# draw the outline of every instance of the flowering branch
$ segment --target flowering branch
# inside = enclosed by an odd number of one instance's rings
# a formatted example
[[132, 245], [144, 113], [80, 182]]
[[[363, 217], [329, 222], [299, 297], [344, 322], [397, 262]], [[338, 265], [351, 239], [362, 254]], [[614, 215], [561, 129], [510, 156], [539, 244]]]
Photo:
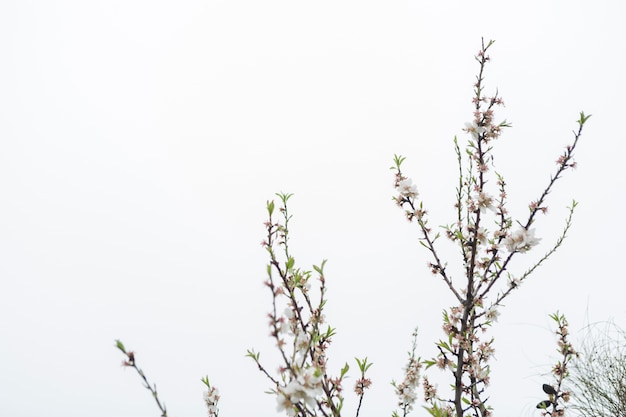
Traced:
[[[288, 211], [287, 203], [292, 194], [276, 194], [280, 199], [280, 208], [281, 220], [274, 220], [275, 205], [274, 201], [267, 201], [268, 220], [265, 224], [267, 232], [266, 239], [261, 243], [270, 256], [267, 268], [268, 279], [264, 282], [272, 296], [272, 311], [268, 314], [271, 337], [275, 339], [282, 361], [278, 371], [278, 376], [272, 376], [260, 362], [260, 354], [250, 350], [247, 356], [254, 360], [260, 371], [266, 375], [274, 387], [270, 392], [277, 396], [277, 411], [284, 411], [290, 416], [340, 416], [344, 398], [342, 394], [342, 382], [349, 368], [347, 364], [341, 369], [339, 377], [330, 377], [327, 372], [327, 363], [326, 352], [336, 331], [329, 326], [322, 330], [325, 319], [323, 312], [326, 301], [326, 291], [324, 271], [325, 261], [319, 266], [313, 266], [318, 282], [317, 290], [319, 298], [317, 302], [313, 302], [313, 272], [297, 268], [294, 257], [289, 253], [289, 221], [291, 217]], [[366, 359], [356, 360], [361, 372], [361, 377], [357, 382], [355, 390], [359, 396], [358, 416], [364, 393], [372, 382], [364, 376], [371, 365]]]
[[537, 408], [542, 410], [542, 416], [561, 417], [565, 415], [565, 406], [558, 401], [561, 400], [566, 403], [570, 400], [571, 392], [562, 389], [563, 382], [569, 375], [568, 366], [572, 359], [578, 357], [578, 353], [573, 348], [568, 339], [568, 323], [565, 316], [557, 312], [549, 316], [556, 322], [557, 326], [556, 334], [558, 335], [558, 351], [561, 356], [561, 358], [552, 369], [552, 373], [556, 380], [554, 385], [544, 384], [542, 386], [544, 393], [548, 395], [548, 399], [544, 400], [537, 404]]
[[404, 211], [409, 221], [416, 220], [422, 233], [420, 240], [420, 244], [430, 251], [433, 257], [435, 262], [429, 265], [433, 274], [439, 274], [460, 302], [462, 298], [453, 285], [451, 280], [447, 275], [445, 266], [440, 259], [433, 243], [439, 238], [439, 234], [431, 236], [432, 230], [427, 226], [428, 222], [426, 218], [427, 211], [423, 209], [423, 203], [417, 206], [416, 200], [419, 195], [417, 188], [412, 182], [412, 180], [402, 175], [401, 170], [401, 165], [406, 158], [398, 155], [394, 155], [394, 161], [395, 167], [390, 168], [396, 170], [395, 183], [395, 187], [400, 193], [400, 195], [392, 198], [400, 208], [407, 204], [411, 208]]
[[217, 407], [218, 402], [220, 398], [219, 391], [216, 387], [212, 386], [209, 381], [208, 376], [206, 376], [200, 380], [207, 386], [208, 390], [204, 395], [205, 405], [206, 403], [209, 417], [218, 417], [219, 413], [219, 409]]
[[[519, 278], [512, 279], [510, 276], [508, 288], [503, 292], [498, 295], [494, 304], [499, 306], [504, 298], [510, 294], [514, 289], [518, 288], [520, 284], [559, 248], [563, 243], [572, 224], [573, 213], [578, 203], [576, 201], [572, 201], [572, 205], [568, 207], [569, 211], [565, 226], [560, 236], [550, 250], [531, 267], [524, 272]], [[484, 291], [481, 295], [481, 298], [485, 296], [495, 281], [495, 279]]]
[[[417, 396], [416, 391], [419, 384], [420, 372], [423, 365], [421, 358], [416, 357], [417, 337], [417, 328], [413, 333], [413, 339], [412, 348], [407, 355], [409, 356], [407, 364], [405, 367], [405, 376], [403, 382], [399, 384], [392, 380], [392, 385], [395, 389], [396, 394], [399, 400], [398, 405], [402, 413], [402, 417], [406, 417], [411, 410], [412, 412]], [[400, 417], [397, 411], [393, 411], [392, 417]]]
[[[424, 362], [429, 367], [434, 365], [450, 373], [453, 379], [453, 398], [447, 401], [451, 406], [440, 406], [427, 379], [424, 383], [429, 412], [434, 416], [444, 415], [489, 417], [492, 413], [485, 392], [489, 384], [490, 367], [487, 362], [494, 354], [493, 339], [484, 339], [483, 333], [497, 320], [502, 301], [561, 246], [570, 228], [576, 201], [572, 203], [563, 231], [552, 248], [517, 279], [508, 272], [511, 261], [517, 254], [527, 253], [542, 241], [535, 234], [534, 223], [537, 213], [547, 213], [545, 202], [555, 183], [567, 169], [576, 167], [573, 154], [588, 116], [581, 112], [572, 143], [557, 160], [557, 169], [537, 200], [529, 204], [529, 215], [524, 222], [516, 222], [520, 227], [513, 228], [514, 221], [506, 209], [507, 193], [505, 179], [497, 172], [491, 173], [494, 163], [491, 145], [500, 137], [503, 128], [511, 126], [506, 121], [495, 122], [494, 108], [504, 104], [497, 91], [493, 96], [484, 95], [484, 71], [490, 59], [487, 53], [494, 41], [484, 42], [475, 58], [480, 66], [474, 87], [473, 120], [465, 125], [464, 130], [470, 135], [465, 148], [466, 164], [456, 137], [454, 141], [459, 169], [459, 181], [456, 191], [456, 222], [444, 227], [449, 240], [459, 245], [465, 279], [457, 285], [446, 269], [447, 264], [439, 257], [435, 243], [440, 236], [428, 226], [427, 212], [411, 179], [404, 175], [401, 168], [405, 158], [398, 155], [394, 156], [396, 204], [403, 209], [408, 220], [417, 224], [420, 235], [420, 244], [430, 252], [432, 260], [428, 265], [432, 273], [441, 277], [456, 299], [457, 304], [443, 312], [445, 339], [437, 343], [438, 357]], [[498, 284], [505, 273], [509, 281], [504, 288]], [[493, 197], [491, 181], [495, 181], [498, 197]], [[496, 226], [490, 230], [485, 226], [490, 218]], [[403, 413], [410, 411], [410, 407], [405, 407]], [[498, 288], [496, 295], [490, 295]]]
[[364, 395], [365, 390], [369, 388], [372, 383], [370, 379], [365, 376], [367, 371], [372, 365], [372, 363], [368, 363], [366, 357], [362, 360], [355, 358], [357, 362], [359, 369], [361, 373], [361, 377], [357, 381], [354, 388], [355, 392], [359, 397], [359, 401], [356, 413], [356, 417], [358, 417], [361, 407]]
[[165, 405], [161, 403], [158, 397], [156, 386], [156, 383], [151, 386], [142, 370], [136, 365], [135, 355], [133, 351], [126, 351], [126, 350], [123, 344], [120, 340], [116, 340], [116, 347], [120, 350], [126, 355], [127, 359], [122, 362], [122, 365], [126, 367], [131, 367], [135, 369], [143, 381], [144, 387], [150, 391], [157, 404], [158, 407], [161, 412], [161, 417], [167, 417]]

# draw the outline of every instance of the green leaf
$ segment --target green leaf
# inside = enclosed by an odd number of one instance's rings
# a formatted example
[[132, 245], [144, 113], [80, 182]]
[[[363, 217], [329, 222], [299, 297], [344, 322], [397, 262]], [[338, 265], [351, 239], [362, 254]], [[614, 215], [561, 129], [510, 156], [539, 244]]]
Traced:
[[124, 346], [122, 342], [118, 339], [117, 341], [116, 339], [116, 347], [124, 353], [126, 353], [125, 347]]
[[558, 310], [554, 313], [549, 315], [549, 317], [553, 320], [558, 323], [561, 320], [562, 316], [559, 312]]
[[314, 270], [320, 275], [323, 276], [324, 274], [324, 268], [327, 261], [326, 259], [324, 260], [323, 260], [320, 266], [313, 265]]
[[590, 115], [585, 115], [583, 111], [580, 112], [580, 117], [578, 121], [579, 125], [581, 126], [592, 116]]
[[372, 365], [372, 363], [367, 363], [367, 358], [366, 356], [363, 360], [359, 360], [359, 358], [355, 358], [355, 359], [357, 362], [360, 370], [362, 374], [366, 374], [365, 373]]
[[344, 367], [341, 370], [340, 375], [340, 379], [344, 379], [343, 378], [349, 370], [349, 366], [347, 362], [346, 362]]
[[335, 335], [335, 331], [337, 331], [329, 326], [328, 325], [327, 330], [325, 336], [326, 339], [328, 339]]
[[437, 404], [433, 404], [432, 407], [429, 407], [423, 406], [424, 410], [425, 409], [434, 417], [447, 417], [447, 413], [446, 413], [445, 409], [441, 409]]
[[284, 206], [287, 202], [293, 195], [292, 193], [284, 193], [280, 192], [282, 193], [276, 193], [276, 194], [281, 200]]
[[258, 362], [258, 361], [260, 357], [260, 353], [254, 352], [254, 350], [252, 350], [248, 349], [247, 352], [246, 357], [249, 357]]
[[422, 362], [426, 365], [426, 369], [430, 368], [431, 367], [437, 363], [436, 361], [432, 360], [425, 360]]
[[395, 167], [390, 167], [391, 170], [395, 169], [399, 171], [400, 171], [401, 165], [404, 161], [406, 158], [400, 155], [395, 155], [394, 153], [394, 161]]
[[546, 409], [553, 403], [549, 400], [544, 400], [537, 404], [536, 408], [541, 409]]
[[339, 404], [337, 406], [338, 415], [341, 415], [341, 411], [343, 407], [344, 399], [343, 397], [339, 397]]

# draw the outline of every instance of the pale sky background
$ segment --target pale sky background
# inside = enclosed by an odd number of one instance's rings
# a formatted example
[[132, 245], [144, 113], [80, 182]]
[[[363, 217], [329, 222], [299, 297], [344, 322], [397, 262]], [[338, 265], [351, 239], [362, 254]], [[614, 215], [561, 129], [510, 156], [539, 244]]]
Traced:
[[[623, 196], [625, 190], [626, 4], [620, 1], [429, 2], [419, 1], [18, 1], [4, 0], [0, 12], [0, 417], [158, 417], [158, 410], [134, 371], [120, 367], [123, 356], [112, 346], [117, 337], [137, 353], [138, 363], [157, 386], [171, 417], [205, 416], [200, 378], [206, 375], [221, 390], [221, 417], [275, 416], [275, 398], [262, 392], [272, 386], [244, 355], [248, 348], [259, 350], [271, 370], [277, 363], [266, 322], [271, 300], [264, 286], [266, 256], [261, 246], [266, 201], [279, 191], [293, 192], [292, 251], [303, 268], [326, 258], [329, 291], [328, 322], [339, 330], [330, 353], [330, 368], [337, 373], [345, 361], [368, 355], [374, 384], [365, 398], [362, 417], [389, 416], [396, 403], [390, 381], [401, 377], [413, 327], [420, 325], [419, 354], [431, 357], [441, 333], [440, 312], [453, 302], [443, 283], [426, 270], [427, 254], [418, 244], [417, 233], [391, 201], [393, 178], [389, 170], [394, 152], [407, 156], [405, 172], [416, 181], [435, 226], [452, 221], [456, 168], [452, 140], [472, 117], [471, 98], [481, 37], [496, 39], [486, 77], [488, 91], [498, 88], [507, 105], [496, 114], [514, 123], [497, 144], [496, 163], [508, 182], [512, 215], [521, 218], [545, 185], [565, 144], [570, 143], [580, 109], [592, 114], [577, 151], [578, 170], [568, 172], [549, 199], [550, 213], [535, 224], [543, 245], [516, 260], [512, 272], [523, 270], [556, 239], [572, 197], [581, 202], [567, 244], [509, 300], [492, 334], [497, 338], [490, 399], [498, 416], [539, 415], [533, 406], [542, 399], [541, 384], [557, 355], [548, 315], [558, 309], [568, 316], [574, 335], [588, 322], [611, 319], [626, 327]], [[347, 394], [345, 416], [355, 415], [355, 396]], [[357, 374], [353, 371], [345, 389], [350, 392]]]

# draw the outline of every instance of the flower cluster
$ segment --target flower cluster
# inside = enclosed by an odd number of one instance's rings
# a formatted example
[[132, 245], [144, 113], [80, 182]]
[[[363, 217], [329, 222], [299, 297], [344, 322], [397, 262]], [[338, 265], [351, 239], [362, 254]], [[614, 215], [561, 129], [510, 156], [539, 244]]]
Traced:
[[294, 416], [307, 407], [310, 411], [314, 410], [317, 404], [317, 399], [324, 394], [322, 386], [322, 375], [321, 370], [313, 367], [310, 367], [302, 372], [295, 378], [290, 381], [286, 386], [278, 388], [278, 402], [277, 411], [284, 411], [290, 416]]
[[434, 401], [437, 397], [437, 392], [436, 387], [431, 384], [426, 376], [424, 376], [423, 379], [424, 399], [426, 402], [430, 402]]
[[204, 399], [207, 406], [209, 416], [217, 416], [218, 414], [217, 404], [220, 397], [218, 389], [214, 388], [210, 391], [207, 391], [204, 395]]
[[[292, 347], [292, 351], [289, 362], [289, 366], [280, 366], [279, 371], [281, 381], [289, 381], [283, 386], [277, 386], [277, 411], [284, 411], [291, 416], [295, 416], [298, 411], [307, 408], [314, 411], [317, 403], [317, 399], [323, 395], [322, 379], [325, 361], [319, 345], [314, 351], [314, 365], [308, 364], [307, 359], [311, 352], [312, 337], [310, 333], [304, 332], [299, 325], [298, 319], [291, 308], [286, 308], [282, 317], [275, 321], [274, 316], [270, 314], [270, 326], [272, 330], [271, 335], [276, 338], [278, 347], [281, 351], [288, 345]], [[323, 318], [319, 318], [318, 324], [323, 323]]]
[[399, 399], [399, 407], [403, 410], [405, 415], [412, 410], [417, 397], [417, 393], [416, 391], [419, 385], [420, 370], [422, 365], [417, 359], [411, 358], [405, 368], [405, 377], [401, 384], [394, 385], [396, 393]]
[[479, 209], [482, 213], [486, 213], [486, 209], [496, 212], [494, 205], [495, 200], [493, 196], [484, 191], [479, 191], [475, 198]]
[[208, 390], [204, 393], [204, 399], [207, 409], [209, 417], [218, 417], [219, 413], [217, 406], [220, 398], [219, 391], [216, 387], [212, 387], [207, 376], [201, 380], [207, 387]]
[[448, 340], [440, 340], [437, 345], [439, 352], [437, 358], [424, 361], [428, 367], [435, 365], [438, 369], [449, 370], [455, 379], [459, 376], [459, 391], [465, 403], [470, 404], [469, 407], [486, 416], [490, 415], [491, 409], [484, 404], [483, 393], [485, 388], [490, 382], [490, 369], [487, 363], [494, 354], [493, 339], [482, 341], [479, 334], [496, 321], [499, 314], [494, 306], [486, 310], [482, 310], [482, 303], [478, 303], [474, 306], [476, 311], [482, 311], [474, 316], [472, 330], [468, 332], [466, 323], [463, 318], [465, 309], [463, 306], [455, 306], [444, 312], [443, 319], [443, 328]]
[[532, 247], [537, 245], [541, 240], [541, 238], [535, 238], [535, 229], [531, 229], [521, 228], [508, 236], [504, 239], [503, 243], [509, 252], [518, 252], [523, 253], [529, 251]]
[[556, 333], [558, 337], [557, 348], [558, 353], [562, 355], [562, 360], [560, 361], [554, 366], [553, 371], [554, 376], [558, 378], [559, 384], [562, 382], [563, 378], [567, 377], [569, 374], [567, 367], [569, 361], [578, 355], [572, 346], [568, 339], [569, 332], [568, 327], [568, 323], [565, 317], [557, 312], [550, 317], [557, 323], [557, 328]]
[[371, 386], [372, 382], [369, 378], [359, 378], [356, 382], [354, 390], [357, 395], [361, 396], [364, 394], [365, 390], [369, 388]]
[[412, 180], [408, 178], [403, 178], [405, 179], [400, 179], [397, 183], [396, 187], [399, 193], [399, 199], [416, 199], [419, 194], [416, 185], [413, 184]]
[[[417, 345], [417, 329], [413, 334], [413, 344], [411, 352], [409, 352], [409, 358], [404, 370], [404, 379], [399, 385], [395, 381], [391, 383], [395, 389], [396, 396], [398, 397], [398, 405], [402, 413], [402, 417], [406, 416], [414, 408], [414, 404], [417, 398], [417, 390], [419, 386], [420, 374], [423, 364], [420, 358], [416, 357], [415, 353]], [[394, 410], [393, 417], [399, 417], [398, 413]]]

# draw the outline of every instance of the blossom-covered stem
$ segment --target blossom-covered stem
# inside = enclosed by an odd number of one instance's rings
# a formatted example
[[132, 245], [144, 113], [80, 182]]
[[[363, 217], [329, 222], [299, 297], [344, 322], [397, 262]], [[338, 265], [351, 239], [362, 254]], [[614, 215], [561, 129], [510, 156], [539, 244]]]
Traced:
[[581, 137], [584, 124], [592, 115], [585, 115], [584, 112], [580, 112], [580, 116], [578, 122], [578, 131], [574, 131], [574, 140], [572, 144], [567, 146], [565, 151], [557, 161], [558, 167], [556, 173], [551, 177], [547, 187], [545, 189], [539, 199], [534, 203], [525, 227], [527, 230], [532, 223], [535, 216], [540, 210], [544, 209], [543, 203], [555, 182], [559, 179], [562, 173], [569, 168], [576, 168], [576, 163], [572, 160], [574, 151], [580, 137]]
[[[491, 288], [499, 278], [501, 271], [504, 271], [511, 257], [507, 257], [504, 265], [499, 266], [497, 262], [500, 260], [500, 246], [504, 238], [505, 232], [510, 226], [510, 222], [506, 215], [505, 202], [506, 193], [504, 180], [500, 174], [496, 173], [498, 180], [500, 195], [498, 202], [498, 230], [501, 232], [499, 237], [495, 241], [491, 251], [491, 256], [488, 263], [485, 268], [480, 281], [476, 289], [476, 294], [480, 294], [477, 298], [484, 298]], [[487, 283], [487, 288], [480, 292], [483, 283]], [[491, 269], [495, 267], [495, 272]]]
[[355, 387], [355, 392], [359, 397], [359, 401], [355, 417], [359, 416], [360, 411], [366, 389], [370, 388], [372, 381], [368, 378], [366, 378], [366, 373], [368, 369], [372, 366], [372, 363], [368, 363], [367, 358], [365, 358], [362, 360], [355, 358], [361, 372], [361, 377], [357, 381]]
[[[582, 134], [583, 125], [591, 116], [581, 112], [579, 120], [577, 122], [579, 126], [578, 131], [574, 131], [574, 140], [572, 144], [567, 146], [565, 151], [557, 161], [558, 167], [556, 173], [551, 177], [547, 187], [544, 190], [539, 198], [532, 205], [530, 213], [526, 223], [523, 228], [527, 230], [533, 222], [536, 215], [539, 211], [545, 211], [544, 203], [553, 186], [565, 170], [576, 166], [575, 162], [572, 163], [573, 153]], [[544, 261], [561, 245], [570, 226], [573, 210], [576, 205], [575, 201], [571, 208], [564, 231], [554, 247], [538, 262], [524, 274], [524, 278], [531, 273]], [[494, 277], [489, 284], [481, 294], [481, 298], [486, 295], [493, 285], [505, 270], [514, 253], [512, 252], [507, 257], [502, 265], [497, 271]], [[509, 294], [513, 288], [509, 288], [499, 299], [496, 304]], [[493, 257], [497, 255], [494, 252]], [[486, 268], [485, 275], [488, 272]]]
[[[489, 59], [486, 55], [488, 48], [492, 46], [494, 42], [491, 39], [485, 47], [484, 40], [485, 39], [481, 39], [481, 50], [475, 58], [480, 64], [479, 73], [477, 77], [477, 81], [475, 85], [475, 97], [482, 97], [482, 87], [483, 75], [485, 64]], [[480, 101], [475, 101], [475, 110], [480, 112]]]
[[[569, 207], [569, 211], [565, 226], [561, 234], [551, 249], [531, 267], [522, 274], [519, 278], [520, 283], [524, 281], [529, 276], [561, 246], [565, 240], [568, 232], [572, 225], [573, 215], [575, 209], [578, 203], [576, 201], [572, 201], [572, 205]], [[480, 296], [484, 297], [491, 288], [497, 279], [505, 269], [512, 255], [511, 253], [507, 258], [498, 272], [495, 279], [488, 285]], [[493, 304], [494, 305], [500, 305], [501, 303], [517, 286], [509, 286], [509, 288], [497, 296]]]
[[431, 252], [435, 262], [431, 264], [432, 270], [439, 275], [440, 275], [451, 291], [461, 303], [462, 298], [456, 289], [453, 285], [451, 280], [446, 273], [445, 266], [440, 259], [434, 245], [434, 241], [439, 237], [438, 233], [433, 239], [430, 235], [431, 231], [427, 226], [427, 221], [425, 220], [426, 212], [421, 205], [418, 207], [416, 204], [417, 191], [412, 189], [403, 192], [401, 184], [408, 183], [412, 181], [402, 175], [401, 166], [405, 158], [399, 155], [394, 155], [394, 161], [395, 167], [391, 167], [396, 171], [395, 177], [396, 187], [402, 190], [400, 196], [394, 198], [398, 206], [402, 207], [406, 204], [410, 205], [410, 210], [405, 211], [410, 222], [416, 219], [423, 236], [420, 243]]
[[[551, 249], [546, 253], [531, 267], [524, 272], [518, 279], [518, 285], [511, 285], [501, 293], [498, 294], [491, 306], [500, 306], [503, 300], [529, 276], [551, 256], [563, 243], [572, 224], [573, 214], [578, 203], [574, 200], [569, 208], [569, 211], [565, 226], [561, 234]], [[507, 256], [507, 257], [493, 278], [479, 295], [479, 298], [484, 298], [504, 272], [513, 256], [513, 252]], [[479, 317], [485, 314], [485, 312], [480, 312], [477, 317]]]
[[569, 376], [568, 364], [576, 355], [576, 353], [568, 340], [568, 323], [565, 317], [557, 312], [551, 316], [557, 323], [557, 329], [556, 333], [559, 337], [558, 344], [558, 351], [562, 356], [561, 360], [557, 363], [553, 369], [553, 372], [556, 377], [556, 390], [561, 393], [564, 380]]
[[[288, 223], [291, 217], [287, 207], [287, 203], [292, 194], [279, 193], [281, 205], [277, 208], [272, 200], [267, 202], [269, 220], [265, 223], [267, 231], [267, 238], [262, 244], [270, 255], [267, 267], [268, 278], [265, 283], [272, 295], [272, 309], [269, 315], [271, 335], [276, 341], [276, 345], [282, 358], [282, 363], [278, 370], [278, 377], [272, 376], [260, 362], [258, 352], [248, 351], [248, 356], [254, 360], [258, 367], [272, 382], [274, 387], [270, 392], [277, 396], [277, 411], [285, 411], [289, 417], [311, 417], [315, 416], [330, 417], [339, 417], [343, 401], [341, 393], [341, 382], [349, 367], [343, 368], [340, 378], [329, 378], [326, 367], [326, 350], [335, 331], [330, 327], [324, 332], [320, 331], [320, 325], [324, 322], [323, 309], [326, 303], [326, 287], [323, 269], [326, 261], [313, 268], [318, 276], [319, 285], [314, 289], [311, 284], [313, 272], [298, 268], [294, 258], [289, 252], [286, 245], [289, 232]], [[319, 291], [319, 304], [315, 305], [311, 291]], [[281, 218], [274, 221], [273, 214], [276, 207], [281, 214]], [[284, 313], [280, 313], [279, 305], [284, 308]], [[275, 250], [277, 245], [282, 246], [280, 251]]]
[[[475, 58], [479, 63], [479, 73], [475, 87], [475, 95], [474, 99], [475, 109], [474, 123], [469, 129], [475, 138], [475, 147], [477, 151], [473, 157], [476, 158], [478, 178], [477, 191], [479, 196], [484, 196], [486, 183], [485, 174], [487, 170], [488, 153], [492, 148], [487, 144], [490, 139], [497, 137], [500, 127], [509, 126], [505, 121], [497, 126], [493, 126], [493, 105], [502, 103], [497, 93], [491, 98], [484, 97], [482, 93], [483, 88], [482, 84], [484, 80], [483, 74], [486, 64], [490, 59], [486, 52], [495, 43], [492, 39], [485, 46], [484, 39], [481, 39], [481, 49]], [[474, 277], [479, 246], [479, 241], [478, 237], [480, 228], [482, 210], [479, 202], [479, 209], [473, 209], [474, 220], [470, 230], [472, 235], [469, 242], [471, 253], [469, 263], [464, 255], [467, 270], [468, 284], [467, 299], [473, 301], [473, 295], [477, 293], [482, 281], [478, 281], [478, 287], [474, 288]], [[483, 278], [485, 278], [491, 266], [497, 258], [497, 249], [492, 252], [492, 258], [488, 266], [484, 268]], [[503, 198], [501, 194], [500, 205], [500, 212], [501, 218], [500, 227], [501, 231], [506, 223], [503, 212]], [[470, 195], [471, 191], [470, 185], [473, 181], [467, 180], [468, 186], [467, 194]], [[487, 108], [483, 111], [481, 107], [484, 101], [488, 102]], [[460, 180], [462, 184], [462, 170], [460, 170]], [[457, 150], [458, 157], [460, 162], [460, 151]], [[460, 194], [458, 194], [458, 204], [460, 204]], [[460, 245], [464, 246], [466, 242], [462, 241]], [[471, 170], [468, 176], [472, 178]], [[469, 221], [470, 213], [467, 215]]]
[[208, 412], [209, 417], [219, 417], [218, 403], [220, 396], [218, 389], [210, 384], [208, 376], [205, 377], [200, 380], [207, 386], [207, 391], [204, 397]]
[[[463, 416], [463, 405], [462, 401], [463, 389], [463, 377], [466, 370], [464, 366], [466, 353], [473, 352], [471, 336], [475, 319], [474, 277], [478, 247], [478, 234], [481, 218], [481, 210], [477, 208], [474, 212], [474, 219], [472, 231], [470, 259], [466, 266], [467, 282], [465, 298], [462, 302], [464, 307], [463, 316], [461, 322], [460, 337], [470, 345], [460, 342], [457, 354], [457, 364], [455, 372], [455, 394], [454, 403], [457, 416]], [[486, 63], [489, 59], [486, 54], [487, 50], [494, 42], [490, 41], [486, 46], [483, 41], [481, 50], [476, 58], [481, 65], [475, 86], [475, 114], [483, 114], [477, 124], [480, 128], [486, 119], [481, 109], [483, 72]], [[483, 146], [484, 133], [477, 133], [476, 142], [479, 168], [485, 165]], [[478, 191], [482, 192], [485, 184], [484, 169], [478, 169]], [[470, 379], [473, 383], [475, 389], [475, 382]]]
[[126, 351], [126, 350], [123, 344], [120, 340], [116, 340], [116, 347], [126, 355], [127, 359], [123, 362], [123, 366], [130, 367], [134, 368], [143, 381], [145, 388], [149, 390], [156, 402], [158, 407], [161, 412], [161, 417], [167, 417], [166, 407], [161, 402], [158, 397], [156, 386], [156, 384], [150, 385], [150, 384], [142, 370], [136, 365], [135, 355], [133, 351]]
[[[278, 243], [283, 246], [286, 259], [285, 269], [283, 270], [273, 251], [270, 254], [271, 260], [270, 262], [274, 267], [278, 273], [282, 281], [284, 286], [288, 291], [288, 295], [294, 305], [298, 304], [295, 298], [295, 292], [293, 286], [288, 281], [288, 275], [293, 265], [293, 258], [289, 255], [288, 238], [289, 231], [288, 226], [291, 216], [288, 211], [287, 202], [292, 195], [293, 194], [278, 194], [282, 201], [282, 205], [279, 209], [283, 215], [284, 225], [276, 224], [276, 227], [281, 239]], [[304, 321], [302, 318], [300, 309], [296, 309], [296, 313], [298, 316], [298, 323], [302, 326], [302, 330], [306, 331]], [[306, 294], [304, 294], [310, 307], [311, 305]], [[271, 246], [271, 238], [272, 234], [270, 232], [270, 242], [269, 246]], [[271, 224], [271, 213], [269, 223]]]
[[[275, 293], [278, 291], [274, 282], [272, 270], [276, 269], [284, 283], [284, 276], [274, 251], [274, 235], [283, 228], [279, 223], [274, 222], [272, 217], [274, 209], [274, 201], [267, 203], [269, 218], [266, 224], [268, 235], [264, 245], [270, 256], [270, 265], [267, 270], [269, 278], [266, 284], [271, 290], [273, 295], [272, 300], [272, 320], [271, 324], [274, 337], [279, 341], [278, 316]], [[251, 356], [255, 361], [261, 371], [277, 385], [279, 384], [274, 378], [270, 376], [260, 363], [257, 356]], [[287, 357], [283, 349], [279, 349], [281, 356], [286, 367], [293, 373], [290, 361]], [[287, 217], [286, 211], [280, 211]], [[287, 238], [287, 234], [285, 234], [285, 243]], [[287, 245], [285, 244], [285, 251], [287, 251]], [[290, 293], [290, 297], [294, 294]]]
[[[480, 379], [474, 374], [470, 373], [469, 377], [470, 383], [471, 403], [471, 407], [478, 410], [482, 417], [488, 417], [490, 413], [485, 405], [485, 401], [481, 397], [482, 392], [484, 391], [484, 387], [479, 390], [478, 384], [480, 383], [485, 384], [484, 379]], [[472, 309], [471, 318], [469, 325], [472, 334], [476, 331], [477, 327], [474, 325], [477, 319], [477, 315], [475, 309]], [[476, 355], [476, 349], [474, 346], [474, 341], [470, 339], [469, 341], [468, 356], [473, 354]], [[481, 367], [482, 358], [479, 358], [477, 366]]]
[[[402, 412], [402, 417], [406, 417], [413, 408], [416, 400], [416, 391], [420, 378], [420, 373], [423, 363], [420, 357], [416, 357], [417, 339], [417, 327], [412, 335], [413, 337], [412, 345], [407, 364], [405, 367], [405, 373], [403, 381], [399, 384], [392, 380], [392, 385], [395, 389], [396, 394], [398, 397], [398, 404]], [[392, 417], [400, 417], [397, 411], [393, 411]]]
[[568, 339], [569, 332], [567, 319], [561, 313], [557, 312], [549, 316], [557, 323], [558, 348], [557, 351], [561, 357], [552, 369], [552, 373], [556, 379], [556, 385], [542, 384], [542, 390], [548, 395], [548, 399], [544, 400], [537, 404], [537, 408], [542, 409], [542, 415], [548, 415], [552, 417], [563, 417], [565, 414], [565, 405], [559, 403], [559, 399], [566, 403], [569, 401], [571, 395], [569, 391], [563, 389], [563, 382], [569, 375], [568, 366], [572, 359], [576, 358], [578, 354], [573, 348]]
[[[274, 233], [271, 232], [274, 226], [282, 239], [279, 243], [283, 245], [285, 256], [287, 259], [284, 270], [273, 251], [269, 251], [271, 260], [270, 263], [277, 272], [280, 277], [283, 284], [281, 288], [287, 289], [287, 294], [293, 307], [299, 303], [296, 299], [296, 289], [290, 281], [290, 277], [293, 273], [293, 259], [289, 254], [287, 242], [289, 233], [288, 224], [291, 217], [288, 211], [287, 202], [293, 194], [278, 194], [282, 201], [282, 205], [279, 209], [283, 215], [284, 224], [273, 224], [270, 211], [270, 218], [268, 222], [268, 246], [272, 247]], [[307, 325], [302, 316], [302, 310], [298, 308], [292, 309], [297, 316], [297, 322], [303, 332], [307, 333]], [[285, 364], [293, 373], [293, 358], [287, 359], [282, 348], [281, 350]], [[314, 311], [311, 301], [307, 293], [303, 291], [301, 293], [310, 311]], [[322, 284], [320, 290], [320, 303], [324, 302], [325, 286], [322, 276]], [[273, 297], [273, 310], [274, 318], [277, 318], [276, 303], [276, 297]], [[310, 339], [307, 349], [312, 360], [314, 352], [310, 349], [312, 341]], [[276, 320], [273, 321], [274, 332], [277, 332]], [[272, 281], [271, 288], [274, 293], [274, 286]], [[303, 366], [305, 358], [303, 356], [301, 366]], [[270, 270], [270, 281], [271, 279], [271, 268]]]
[[[487, 417], [491, 416], [491, 407], [486, 404], [485, 388], [489, 383], [489, 367], [486, 363], [493, 353], [492, 341], [481, 341], [479, 334], [498, 319], [497, 309], [514, 288], [545, 261], [562, 243], [571, 223], [571, 210], [565, 229], [552, 249], [541, 258], [518, 279], [507, 272], [510, 284], [489, 300], [488, 296], [509, 266], [515, 254], [528, 252], [542, 240], [535, 236], [535, 229], [530, 228], [538, 211], [547, 212], [543, 204], [556, 181], [566, 169], [575, 167], [572, 156], [584, 124], [589, 116], [580, 113], [578, 132], [574, 132], [574, 142], [557, 161], [559, 167], [538, 200], [529, 205], [531, 212], [525, 223], [519, 222], [519, 229], [512, 231], [513, 219], [507, 213], [505, 206], [507, 196], [503, 177], [496, 172], [499, 197], [497, 201], [488, 193], [489, 171], [493, 165], [492, 147], [491, 142], [499, 138], [502, 128], [510, 126], [507, 122], [494, 123], [493, 106], [504, 104], [497, 91], [491, 98], [483, 95], [484, 70], [489, 60], [487, 51], [494, 41], [483, 42], [476, 57], [480, 68], [474, 87], [474, 118], [464, 129], [470, 136], [466, 149], [468, 166], [464, 167], [461, 151], [455, 137], [455, 149], [458, 161], [459, 181], [456, 193], [456, 224], [445, 226], [447, 237], [460, 246], [466, 282], [455, 286], [444, 267], [448, 265], [441, 260], [435, 248], [435, 242], [439, 236], [431, 233], [423, 204], [417, 198], [419, 194], [411, 180], [402, 174], [400, 167], [405, 157], [394, 156], [396, 174], [395, 187], [398, 193], [394, 200], [403, 209], [409, 221], [416, 220], [420, 229], [420, 244], [430, 251], [434, 259], [429, 265], [432, 273], [441, 276], [460, 303], [444, 311], [444, 331], [448, 337], [437, 344], [440, 353], [437, 359], [423, 361], [429, 367], [434, 365], [452, 372], [454, 393], [445, 410], [439, 404], [431, 401], [433, 395], [427, 394], [426, 399], [431, 402], [429, 410], [434, 417], [454, 415], [458, 417], [469, 415]], [[495, 214], [496, 230], [489, 231], [481, 225], [489, 218], [488, 209]]]

